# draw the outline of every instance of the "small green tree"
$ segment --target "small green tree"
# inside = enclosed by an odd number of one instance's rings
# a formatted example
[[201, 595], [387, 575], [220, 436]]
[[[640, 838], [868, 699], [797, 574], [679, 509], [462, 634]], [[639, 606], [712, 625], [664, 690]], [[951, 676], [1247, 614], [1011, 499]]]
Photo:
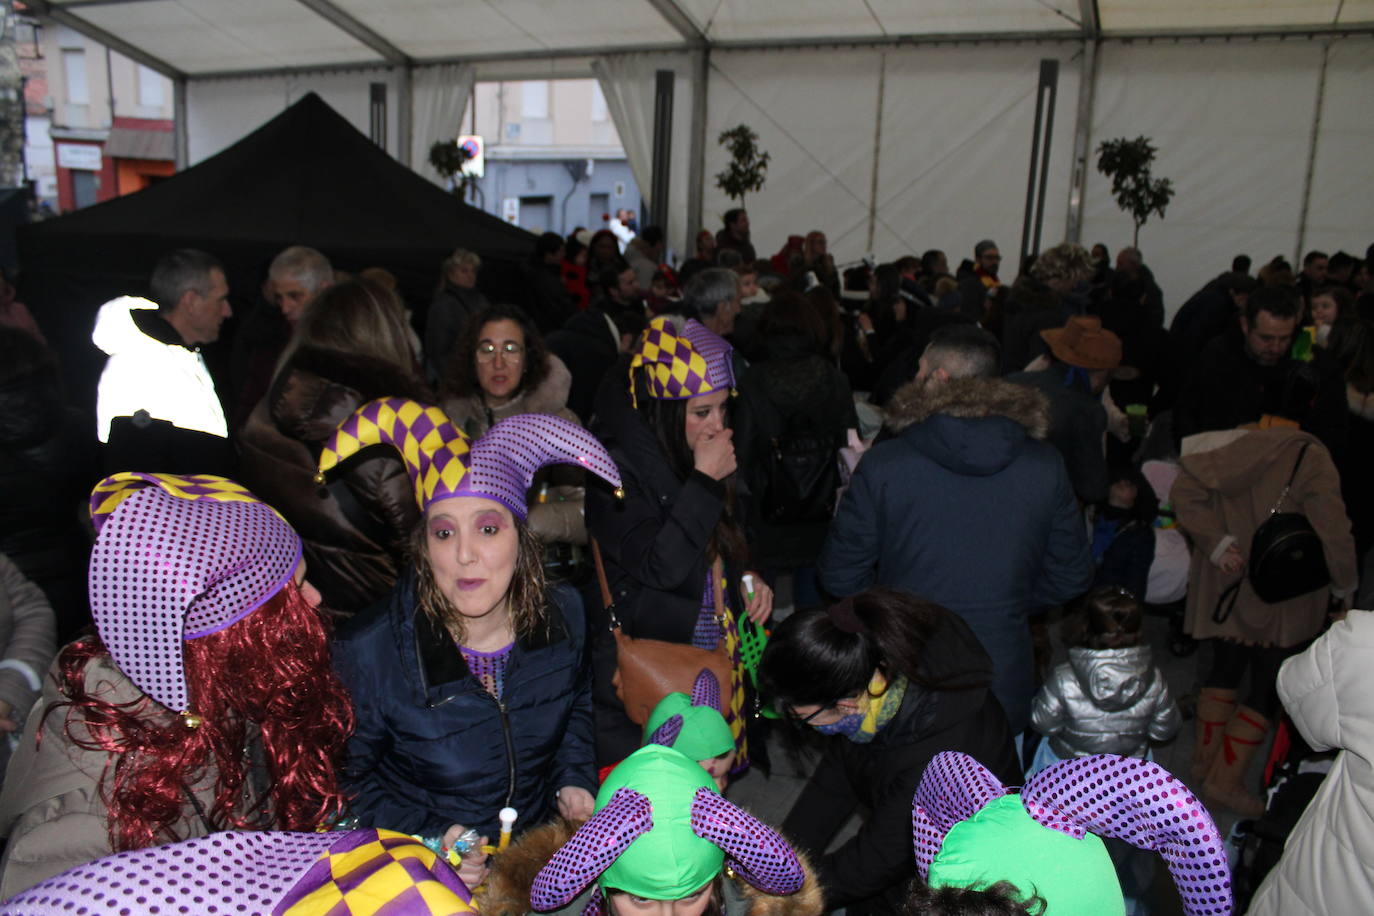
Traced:
[[765, 180], [770, 154], [760, 150], [757, 145], [758, 135], [746, 125], [741, 124], [720, 134], [718, 142], [730, 151], [732, 158], [727, 169], [716, 175], [716, 185], [732, 199], [737, 199], [742, 208], [745, 204], [745, 193], [762, 190]]
[[1175, 193], [1171, 180], [1164, 178], [1153, 180], [1150, 167], [1157, 151], [1148, 138], [1141, 136], [1133, 140], [1125, 138], [1103, 141], [1098, 148], [1097, 170], [1111, 180], [1113, 194], [1119, 207], [1132, 216], [1134, 224], [1133, 247], [1138, 247], [1139, 232], [1152, 212], [1164, 219], [1166, 208]]
[[452, 182], [451, 192], [462, 200], [466, 200], [469, 188], [475, 176], [463, 174], [462, 169], [470, 157], [467, 150], [454, 139], [436, 141], [430, 148], [428, 159], [430, 164], [443, 179]]

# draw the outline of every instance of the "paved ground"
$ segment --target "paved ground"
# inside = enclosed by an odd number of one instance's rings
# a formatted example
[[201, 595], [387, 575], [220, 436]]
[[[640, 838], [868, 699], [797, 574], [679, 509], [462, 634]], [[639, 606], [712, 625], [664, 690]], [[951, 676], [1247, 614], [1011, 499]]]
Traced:
[[[729, 788], [729, 796], [768, 823], [779, 824], [790, 810], [807, 777], [810, 761], [791, 752], [775, 736], [769, 743], [773, 766], [771, 777], [752, 771]], [[1180, 659], [1170, 654], [1166, 645], [1168, 626], [1164, 617], [1147, 617], [1147, 631], [1156, 662], [1163, 670], [1175, 697], [1196, 695], [1197, 673], [1211, 663], [1205, 646], [1192, 656]], [[1178, 737], [1168, 744], [1158, 746], [1153, 750], [1158, 763], [1186, 781], [1194, 742], [1194, 725], [1191, 717], [1185, 721]], [[1151, 916], [1171, 916], [1183, 912], [1162, 860], [1156, 869], [1154, 893], [1148, 903]], [[1224, 837], [1236, 819], [1230, 811], [1212, 811]], [[1257, 787], [1264, 754], [1258, 754], [1252, 763], [1249, 775], [1250, 784]], [[1066, 650], [1059, 638], [1057, 624], [1052, 624], [1057, 662], [1064, 659]], [[851, 836], [858, 822], [856, 817], [836, 839], [837, 844]]]

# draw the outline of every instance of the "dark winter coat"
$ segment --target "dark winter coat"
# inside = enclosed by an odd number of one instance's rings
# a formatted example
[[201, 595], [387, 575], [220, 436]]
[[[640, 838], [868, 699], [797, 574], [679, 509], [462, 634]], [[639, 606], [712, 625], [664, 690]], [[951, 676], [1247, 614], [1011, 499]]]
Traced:
[[959, 379], [928, 386], [918, 382], [900, 390], [889, 408], [889, 420], [899, 435], [872, 448], [861, 461], [841, 502], [819, 560], [821, 586], [836, 596], [852, 595], [876, 584], [897, 587], [939, 603], [965, 618], [994, 661], [993, 690], [1008, 714], [1014, 733], [1026, 727], [1034, 687], [1027, 615], [1077, 598], [1091, 586], [1093, 564], [1078, 506], [1058, 451], [1043, 440], [1049, 428], [1048, 407], [1039, 391], [995, 379]]
[[403, 396], [429, 401], [425, 388], [409, 374], [377, 359], [305, 347], [292, 354], [265, 398], [257, 405], [240, 434], [241, 479], [254, 493], [277, 509], [301, 536], [310, 580], [320, 590], [328, 609], [357, 612], [388, 594], [400, 574], [408, 540], [420, 517], [412, 484], [399, 455], [389, 447], [368, 450], [330, 473], [325, 487], [313, 482], [324, 442], [359, 406], [376, 397]]
[[1055, 361], [1048, 368], [1038, 371], [1016, 372], [1006, 377], [1007, 381], [1035, 388], [1045, 394], [1050, 407], [1050, 426], [1048, 441], [1058, 449], [1063, 459], [1077, 498], [1085, 504], [1105, 501], [1109, 483], [1105, 454], [1106, 413], [1100, 399], [1091, 394], [1086, 380], [1078, 379], [1071, 384], [1066, 383], [1071, 367]]
[[547, 334], [560, 327], [574, 314], [575, 308], [563, 284], [558, 265], [551, 265], [540, 262], [527, 262], [521, 266], [521, 276], [524, 286], [525, 297], [524, 307], [542, 333]]
[[430, 378], [437, 380], [445, 377], [453, 348], [465, 329], [467, 322], [488, 305], [488, 301], [478, 289], [458, 287], [445, 283], [435, 296], [429, 307], [426, 318], [423, 350], [425, 355], [426, 368]]
[[[776, 440], [792, 435], [808, 435], [833, 444], [832, 465], [838, 450], [846, 441], [846, 430], [859, 427], [849, 383], [831, 360], [813, 351], [801, 337], [787, 336], [766, 341], [763, 361], [753, 363], [748, 374], [740, 381], [734, 419], [734, 440], [739, 465], [748, 483], [748, 490], [762, 500], [769, 491], [770, 456]], [[828, 514], [812, 522], [772, 523], [757, 515], [750, 540], [760, 546], [756, 559], [764, 568], [784, 568], [814, 565], [831, 519]]]
[[549, 351], [559, 357], [573, 376], [566, 405], [585, 422], [591, 418], [594, 409], [596, 393], [606, 372], [619, 360], [619, 333], [604, 311], [598, 307], [574, 314], [560, 329], [548, 335], [546, 345]]
[[506, 671], [502, 699], [498, 702], [469, 671], [453, 638], [416, 605], [414, 573], [406, 574], [387, 599], [348, 621], [340, 630], [334, 647], [337, 670], [353, 698], [357, 724], [348, 744], [343, 780], [362, 825], [438, 837], [454, 824], [461, 824], [493, 839], [499, 834], [498, 811], [507, 805], [518, 810], [517, 832], [541, 823], [554, 811], [556, 791], [568, 785], [597, 791], [593, 757], [593, 730], [584, 614], [576, 593], [561, 585], [550, 589], [547, 631], [516, 641]]
[[[930, 759], [942, 750], [968, 753], [1009, 785], [1022, 781], [1005, 715], [987, 687], [935, 691], [910, 683], [895, 718], [867, 744], [858, 744], [842, 737], [828, 737], [826, 751], [782, 826], [782, 833], [811, 856], [825, 892], [827, 908], [848, 907], [850, 913], [890, 913], [899, 911], [906, 887], [916, 874], [911, 848], [911, 799]], [[994, 665], [966, 623], [950, 614], [928, 643], [924, 675], [937, 682], [986, 684]], [[860, 805], [870, 813], [856, 836], [831, 853], [823, 854], [835, 833]]]
[[1274, 366], [1261, 366], [1246, 353], [1243, 333], [1237, 326], [1206, 344], [1197, 360], [1194, 370], [1180, 392], [1174, 411], [1174, 432], [1178, 440], [1200, 432], [1233, 429], [1245, 423], [1258, 421], [1264, 413], [1279, 414], [1284, 406], [1284, 388], [1295, 363], [1286, 357]]
[[55, 365], [0, 382], [0, 552], [8, 556], [24, 575], [44, 590], [57, 616], [61, 635], [68, 638], [89, 621], [85, 583], [89, 541], [80, 524], [84, 502], [100, 475], [90, 417], [63, 405]]
[[1063, 298], [1041, 281], [1027, 273], [1017, 278], [1007, 294], [1003, 312], [1002, 342], [1002, 372], [1007, 373], [1021, 372], [1034, 359], [1048, 350], [1040, 331], [1064, 326], [1073, 309], [1067, 306]]

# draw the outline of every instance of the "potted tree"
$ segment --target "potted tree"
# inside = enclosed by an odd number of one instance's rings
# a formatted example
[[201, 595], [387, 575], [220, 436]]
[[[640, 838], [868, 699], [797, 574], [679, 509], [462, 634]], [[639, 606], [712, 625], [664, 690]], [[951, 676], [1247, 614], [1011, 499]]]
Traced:
[[1132, 217], [1134, 224], [1133, 247], [1138, 247], [1139, 231], [1152, 213], [1164, 218], [1166, 208], [1175, 193], [1171, 180], [1166, 178], [1154, 179], [1151, 174], [1151, 165], [1157, 151], [1148, 138], [1141, 136], [1134, 139], [1122, 138], [1104, 141], [1099, 145], [1097, 167], [1099, 172], [1112, 180], [1112, 191], [1118, 206]]
[[758, 135], [746, 125], [741, 124], [720, 134], [718, 142], [729, 150], [732, 158], [726, 170], [716, 175], [716, 185], [731, 198], [738, 201], [741, 208], [745, 207], [745, 193], [759, 191], [764, 185], [770, 154], [757, 147]]

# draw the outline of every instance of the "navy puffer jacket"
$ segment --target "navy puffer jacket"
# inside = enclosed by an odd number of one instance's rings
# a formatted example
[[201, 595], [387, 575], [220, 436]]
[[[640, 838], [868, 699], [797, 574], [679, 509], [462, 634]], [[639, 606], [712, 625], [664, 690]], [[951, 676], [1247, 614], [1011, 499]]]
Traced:
[[516, 642], [505, 677], [502, 702], [498, 703], [470, 673], [453, 639], [420, 610], [415, 599], [414, 570], [400, 580], [390, 596], [341, 626], [335, 647], [336, 666], [353, 699], [358, 725], [348, 744], [344, 781], [360, 824], [433, 837], [460, 823], [494, 839], [499, 833], [498, 811], [506, 805], [518, 810], [517, 832], [546, 820], [552, 810], [558, 788], [579, 786], [595, 794], [597, 786], [593, 757], [593, 726], [584, 614], [577, 593], [564, 586], [551, 587], [547, 632]]

